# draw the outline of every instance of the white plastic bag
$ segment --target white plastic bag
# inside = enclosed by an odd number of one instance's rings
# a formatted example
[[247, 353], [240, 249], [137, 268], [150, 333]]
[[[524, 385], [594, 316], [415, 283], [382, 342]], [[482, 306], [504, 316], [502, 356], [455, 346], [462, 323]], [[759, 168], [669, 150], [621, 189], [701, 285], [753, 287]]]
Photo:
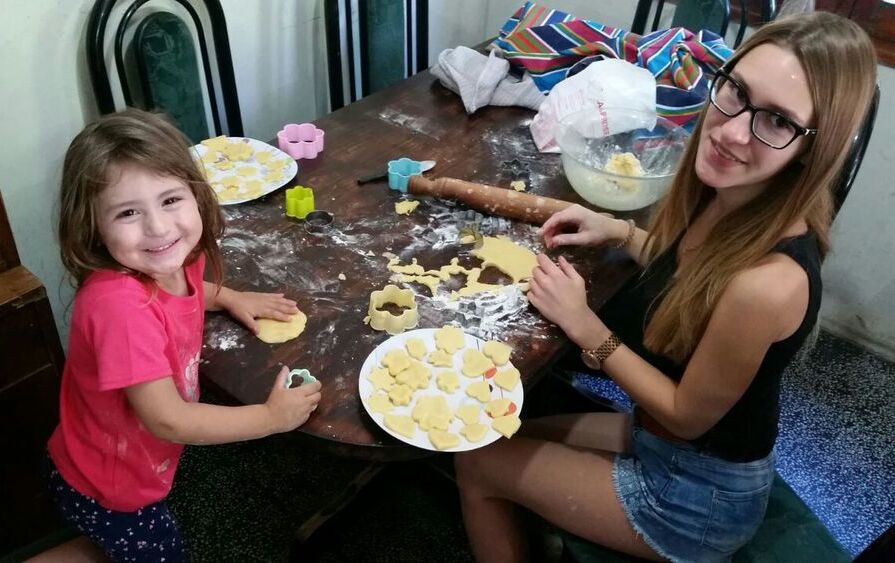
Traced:
[[649, 71], [620, 59], [605, 59], [590, 64], [582, 71], [558, 83], [551, 91], [530, 124], [531, 135], [540, 151], [558, 153], [560, 149], [556, 142], [555, 129], [563, 118], [578, 111], [589, 108], [599, 111], [604, 117], [601, 123], [602, 130], [593, 132], [593, 137], [602, 137], [640, 127], [652, 128], [655, 123], [631, 123], [611, 111], [612, 107], [639, 109], [655, 114], [656, 98], [656, 80]]

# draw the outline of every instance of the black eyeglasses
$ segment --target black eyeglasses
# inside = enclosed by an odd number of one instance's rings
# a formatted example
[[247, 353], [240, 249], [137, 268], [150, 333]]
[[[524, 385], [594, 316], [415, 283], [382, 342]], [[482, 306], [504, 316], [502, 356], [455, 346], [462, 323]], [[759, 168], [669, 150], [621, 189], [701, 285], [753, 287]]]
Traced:
[[754, 137], [763, 143], [775, 149], [784, 149], [800, 136], [815, 135], [818, 129], [811, 129], [800, 126], [787, 117], [773, 110], [756, 107], [750, 103], [745, 88], [724, 70], [719, 70], [712, 83], [710, 93], [710, 98], [712, 105], [727, 117], [735, 117], [746, 111], [751, 112], [751, 131]]

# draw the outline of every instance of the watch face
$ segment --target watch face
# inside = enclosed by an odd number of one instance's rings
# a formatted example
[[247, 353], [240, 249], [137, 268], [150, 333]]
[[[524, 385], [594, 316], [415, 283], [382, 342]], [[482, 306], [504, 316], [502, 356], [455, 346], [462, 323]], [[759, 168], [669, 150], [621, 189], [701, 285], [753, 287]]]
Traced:
[[584, 364], [588, 367], [594, 370], [600, 370], [601, 368], [600, 362], [587, 351], [582, 351], [581, 358]]

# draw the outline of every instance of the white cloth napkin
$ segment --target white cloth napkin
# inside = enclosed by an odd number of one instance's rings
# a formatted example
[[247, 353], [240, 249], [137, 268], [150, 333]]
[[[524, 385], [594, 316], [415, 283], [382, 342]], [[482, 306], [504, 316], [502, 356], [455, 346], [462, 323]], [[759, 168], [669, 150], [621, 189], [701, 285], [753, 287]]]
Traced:
[[487, 56], [467, 47], [460, 46], [453, 49], [446, 49], [439, 54], [437, 64], [430, 69], [445, 87], [460, 95], [467, 113], [472, 114], [478, 109], [487, 105], [504, 106], [520, 106], [538, 110], [545, 97], [537, 88], [527, 72], [520, 81], [508, 76], [509, 63], [492, 52]]

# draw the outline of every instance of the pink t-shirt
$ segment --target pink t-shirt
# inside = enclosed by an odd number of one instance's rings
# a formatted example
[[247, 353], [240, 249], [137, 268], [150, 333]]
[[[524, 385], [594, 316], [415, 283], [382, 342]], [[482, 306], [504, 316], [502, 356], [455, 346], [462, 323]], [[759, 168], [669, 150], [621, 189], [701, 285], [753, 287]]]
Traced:
[[124, 389], [129, 386], [171, 376], [184, 401], [196, 402], [199, 396], [198, 367], [204, 323], [203, 256], [184, 268], [190, 294], [175, 297], [158, 288], [153, 296], [149, 288], [132, 276], [107, 270], [93, 272], [77, 292], [72, 315], [68, 353], [61, 385], [60, 422], [48, 443], [49, 454], [64, 480], [75, 489], [109, 509], [129, 512], [165, 498], [170, 490], [183, 446], [157, 438], [145, 428], [128, 401]]

